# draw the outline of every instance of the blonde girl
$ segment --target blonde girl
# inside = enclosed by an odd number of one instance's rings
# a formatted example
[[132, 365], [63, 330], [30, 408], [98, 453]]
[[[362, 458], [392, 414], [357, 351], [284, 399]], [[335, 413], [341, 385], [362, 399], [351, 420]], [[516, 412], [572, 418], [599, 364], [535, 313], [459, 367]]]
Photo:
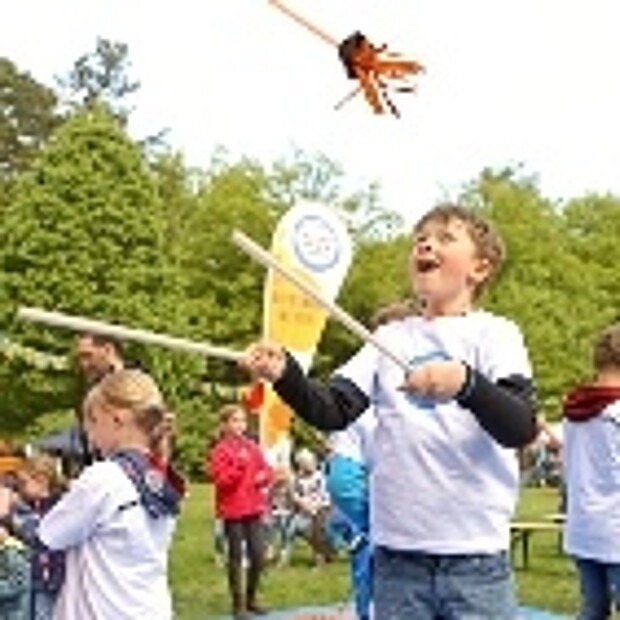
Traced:
[[134, 620], [139, 617], [154, 620], [171, 620], [172, 608], [167, 573], [168, 553], [184, 487], [181, 479], [161, 458], [154, 448], [163, 442], [168, 428], [166, 410], [160, 390], [152, 378], [140, 370], [128, 369], [109, 374], [88, 393], [84, 409], [84, 426], [89, 441], [105, 458], [88, 466], [72, 484], [68, 492], [44, 518], [39, 529], [39, 537], [48, 548], [67, 551], [66, 578], [55, 611], [54, 620]]

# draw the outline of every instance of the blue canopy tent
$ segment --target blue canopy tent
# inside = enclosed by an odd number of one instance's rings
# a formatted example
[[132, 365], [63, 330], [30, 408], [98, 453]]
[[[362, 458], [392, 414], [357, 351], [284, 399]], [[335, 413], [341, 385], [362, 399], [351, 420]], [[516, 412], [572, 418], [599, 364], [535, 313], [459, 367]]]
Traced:
[[88, 452], [83, 434], [79, 426], [76, 424], [68, 428], [35, 441], [31, 445], [36, 451], [45, 452], [53, 455], [59, 458], [62, 462], [62, 469], [65, 475], [69, 477], [74, 477], [84, 466], [92, 461], [92, 455]]
[[79, 427], [75, 425], [57, 433], [42, 438], [32, 443], [34, 448], [41, 451], [48, 452], [63, 458], [81, 458], [84, 453], [83, 439]]

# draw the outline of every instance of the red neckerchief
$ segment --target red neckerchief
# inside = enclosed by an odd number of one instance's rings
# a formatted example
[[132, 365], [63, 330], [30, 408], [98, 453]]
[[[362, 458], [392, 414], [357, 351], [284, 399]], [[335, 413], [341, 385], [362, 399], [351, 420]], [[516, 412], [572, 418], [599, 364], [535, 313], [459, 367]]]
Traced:
[[610, 404], [620, 399], [620, 386], [609, 386], [590, 384], [580, 386], [569, 392], [564, 401], [563, 408], [564, 417], [568, 420], [574, 422], [585, 422], [597, 416]]

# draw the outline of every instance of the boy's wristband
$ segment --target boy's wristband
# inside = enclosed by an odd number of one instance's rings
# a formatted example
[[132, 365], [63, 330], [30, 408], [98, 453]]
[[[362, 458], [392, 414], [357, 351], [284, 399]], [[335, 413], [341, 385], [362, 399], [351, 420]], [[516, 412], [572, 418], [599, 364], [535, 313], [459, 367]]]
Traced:
[[474, 373], [470, 366], [464, 362], [461, 362], [465, 368], [465, 378], [463, 383], [458, 391], [455, 396], [455, 400], [461, 400], [466, 399], [470, 396], [474, 389], [476, 384], [476, 373]]

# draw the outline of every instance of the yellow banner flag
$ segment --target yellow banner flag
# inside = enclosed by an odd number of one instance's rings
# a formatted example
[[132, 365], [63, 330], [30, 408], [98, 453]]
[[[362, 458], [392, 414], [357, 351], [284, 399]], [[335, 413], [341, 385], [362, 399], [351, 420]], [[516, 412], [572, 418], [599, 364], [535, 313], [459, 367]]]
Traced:
[[[335, 300], [350, 265], [352, 254], [351, 241], [345, 224], [334, 210], [324, 205], [313, 203], [302, 203], [290, 209], [280, 220], [273, 235], [271, 253], [276, 259], [330, 302]], [[291, 353], [307, 373], [327, 319], [326, 311], [302, 291], [279, 274], [269, 269], [266, 278], [264, 293], [264, 337], [282, 345]], [[265, 386], [264, 399], [260, 415], [260, 435], [261, 443], [271, 464], [277, 467], [288, 467], [290, 462], [291, 443], [290, 432], [292, 413], [269, 386]]]

